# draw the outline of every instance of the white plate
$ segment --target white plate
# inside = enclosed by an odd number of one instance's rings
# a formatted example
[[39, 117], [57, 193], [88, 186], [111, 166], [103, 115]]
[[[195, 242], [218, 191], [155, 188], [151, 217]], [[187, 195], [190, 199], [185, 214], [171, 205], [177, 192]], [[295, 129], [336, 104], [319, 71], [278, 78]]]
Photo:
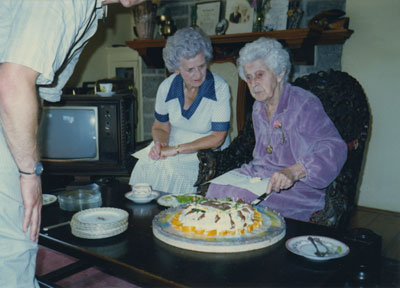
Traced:
[[148, 203], [157, 198], [160, 194], [160, 193], [156, 191], [152, 191], [149, 197], [145, 198], [141, 197], [135, 197], [133, 194], [133, 192], [129, 192], [125, 194], [125, 197], [130, 200], [134, 202], [139, 204], [143, 204]]
[[[286, 241], [286, 248], [291, 252], [309, 259], [319, 261], [323, 261], [343, 257], [347, 255], [350, 250], [348, 246], [342, 242], [332, 238], [322, 236], [312, 235], [306, 235], [292, 238]], [[329, 253], [322, 257], [315, 255], [316, 250], [312, 243], [308, 239], [308, 237], [319, 238], [323, 244], [329, 248], [333, 253]], [[317, 247], [321, 252], [325, 252], [326, 248], [317, 242], [316, 243]]]
[[115, 94], [116, 93], [115, 91], [109, 92], [101, 92], [99, 91], [96, 93], [100, 96], [105, 97], [109, 97]]
[[50, 194], [42, 194], [42, 204], [44, 205], [48, 205], [57, 201], [57, 196]]
[[193, 194], [169, 194], [161, 197], [157, 199], [157, 203], [162, 206], [167, 207], [176, 207], [180, 205], [180, 204], [184, 204], [190, 202], [194, 200], [198, 197], [199, 198], [204, 198], [204, 197], [199, 195]]
[[127, 222], [122, 225], [120, 225], [112, 229], [103, 229], [105, 230], [99, 229], [87, 230], [83, 229], [79, 229], [71, 226], [71, 232], [74, 236], [87, 239], [99, 239], [111, 237], [122, 233], [128, 229], [128, 222]]
[[121, 209], [115, 208], [111, 208], [105, 207], [107, 208], [97, 208], [87, 209], [79, 212], [73, 215], [71, 222], [72, 223], [92, 225], [101, 225], [115, 223], [127, 219], [129, 215], [126, 211]]

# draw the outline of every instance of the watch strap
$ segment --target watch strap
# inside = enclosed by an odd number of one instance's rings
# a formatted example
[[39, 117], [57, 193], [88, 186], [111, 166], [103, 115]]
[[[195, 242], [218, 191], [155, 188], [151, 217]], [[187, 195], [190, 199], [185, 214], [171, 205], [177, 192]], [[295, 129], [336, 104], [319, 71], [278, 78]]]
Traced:
[[19, 169], [18, 170], [18, 171], [20, 174], [31, 175], [35, 174], [35, 172], [25, 172]]

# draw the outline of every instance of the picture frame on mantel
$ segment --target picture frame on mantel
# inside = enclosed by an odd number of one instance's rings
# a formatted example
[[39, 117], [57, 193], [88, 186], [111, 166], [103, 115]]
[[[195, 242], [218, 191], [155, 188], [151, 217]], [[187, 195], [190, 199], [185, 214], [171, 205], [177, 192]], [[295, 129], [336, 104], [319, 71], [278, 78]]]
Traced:
[[287, 24], [289, 0], [268, 0], [267, 3], [268, 6], [266, 10], [264, 21], [263, 30], [266, 31], [271, 31], [284, 30], [287, 28]]
[[225, 17], [229, 23], [228, 28], [225, 34], [245, 33], [252, 32], [254, 13], [254, 9], [252, 8], [247, 0], [230, 0], [226, 2]]
[[220, 19], [221, 1], [211, 1], [207, 2], [196, 3], [196, 25], [202, 29], [204, 33], [210, 36], [212, 35], [216, 35], [216, 27], [218, 24]]

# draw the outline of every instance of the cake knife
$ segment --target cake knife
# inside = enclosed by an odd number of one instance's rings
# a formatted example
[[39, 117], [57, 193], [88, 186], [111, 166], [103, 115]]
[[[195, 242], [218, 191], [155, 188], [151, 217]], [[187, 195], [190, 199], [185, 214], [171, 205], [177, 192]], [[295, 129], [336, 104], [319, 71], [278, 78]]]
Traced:
[[64, 222], [57, 224], [45, 227], [43, 227], [43, 231], [47, 231], [51, 229], [56, 228], [70, 224], [70, 221], [65, 221], [67, 222]]
[[256, 206], [262, 202], [264, 200], [268, 199], [269, 197], [270, 195], [271, 197], [272, 192], [268, 194], [266, 193], [264, 193], [257, 198], [251, 202], [251, 205]]

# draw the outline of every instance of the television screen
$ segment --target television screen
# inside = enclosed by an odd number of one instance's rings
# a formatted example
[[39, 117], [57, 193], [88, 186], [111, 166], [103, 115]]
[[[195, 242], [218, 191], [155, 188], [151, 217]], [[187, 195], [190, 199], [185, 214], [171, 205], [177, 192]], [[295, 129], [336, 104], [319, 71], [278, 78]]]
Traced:
[[94, 161], [99, 159], [98, 115], [97, 107], [93, 106], [65, 106], [61, 107], [44, 107], [41, 124], [39, 132], [39, 142], [42, 159], [50, 159], [53, 161], [63, 161], [67, 160], [74, 161]]

